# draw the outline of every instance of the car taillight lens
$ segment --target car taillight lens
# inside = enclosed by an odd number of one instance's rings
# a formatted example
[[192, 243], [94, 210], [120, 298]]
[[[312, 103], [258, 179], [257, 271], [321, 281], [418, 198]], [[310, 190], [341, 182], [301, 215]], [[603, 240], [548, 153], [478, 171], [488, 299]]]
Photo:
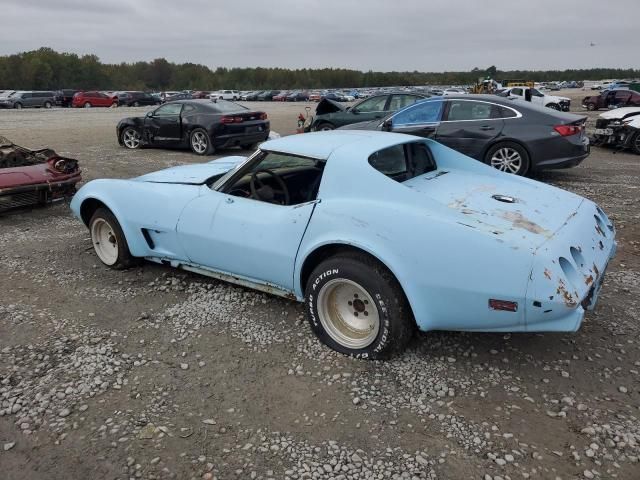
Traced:
[[558, 126], [554, 126], [554, 130], [564, 137], [573, 135], [578, 134], [582, 131], [583, 127], [584, 126], [568, 125], [556, 125]]
[[221, 123], [226, 124], [241, 123], [244, 121], [243, 117], [237, 116], [223, 116], [221, 119]]

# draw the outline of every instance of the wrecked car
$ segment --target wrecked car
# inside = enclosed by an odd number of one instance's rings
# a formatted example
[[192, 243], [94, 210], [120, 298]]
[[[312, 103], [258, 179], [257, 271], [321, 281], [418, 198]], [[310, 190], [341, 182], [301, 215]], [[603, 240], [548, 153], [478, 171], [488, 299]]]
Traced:
[[59, 156], [52, 149], [31, 150], [17, 145], [4, 137], [0, 136], [0, 213], [15, 208], [46, 204], [72, 195], [76, 192], [75, 186], [81, 179], [81, 173], [76, 160]]
[[596, 121], [596, 127], [591, 139], [592, 144], [600, 146], [610, 146], [622, 149], [628, 149], [640, 155], [640, 107], [624, 107], [602, 113]]
[[404, 108], [380, 120], [352, 124], [341, 128], [352, 130], [381, 130], [432, 138], [466, 155], [507, 173], [526, 175], [545, 169], [569, 168], [579, 165], [590, 153], [589, 142], [584, 129], [586, 117], [553, 110], [516, 99], [482, 94], [430, 98]]
[[121, 119], [116, 128], [118, 143], [128, 149], [137, 149], [144, 146], [172, 148], [190, 148], [196, 155], [212, 155], [216, 149], [238, 146], [244, 149], [253, 149], [259, 143], [267, 139], [270, 132], [270, 124], [266, 112], [250, 110], [236, 103], [225, 100], [214, 101], [199, 99], [170, 101], [140, 117], [132, 117]]
[[606, 90], [599, 95], [589, 96], [585, 97], [582, 101], [582, 106], [591, 111], [598, 110], [602, 108], [618, 108], [632, 106], [640, 106], [640, 93], [632, 91], [628, 89], [620, 89], [616, 90]]
[[496, 332], [576, 331], [588, 309], [594, 308], [608, 262], [616, 250], [615, 229], [598, 205], [578, 195], [526, 178], [509, 175], [475, 161], [435, 141], [402, 134], [371, 131], [333, 131], [290, 136], [266, 142], [250, 157], [229, 157], [207, 163], [170, 168], [128, 180], [100, 179], [87, 183], [74, 197], [70, 207], [88, 228], [96, 255], [105, 265], [117, 269], [128, 267], [140, 258], [304, 302], [310, 327], [322, 342], [337, 351], [360, 358], [385, 358], [403, 349], [416, 328], [423, 330], [462, 330]]
[[344, 105], [328, 98], [323, 98], [316, 107], [315, 117], [309, 117], [305, 131], [326, 131], [331, 130], [354, 123], [379, 119], [406, 106], [429, 97], [429, 95], [416, 93], [399, 92], [397, 93], [386, 93], [369, 97], [350, 107]]

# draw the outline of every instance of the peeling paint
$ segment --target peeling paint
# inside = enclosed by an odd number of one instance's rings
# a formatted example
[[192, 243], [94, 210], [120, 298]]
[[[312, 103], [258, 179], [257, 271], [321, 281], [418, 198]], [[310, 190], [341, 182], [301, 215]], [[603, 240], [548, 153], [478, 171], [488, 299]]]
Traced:
[[544, 276], [549, 280], [553, 279], [552, 278], [552, 274], [550, 270], [546, 268], [545, 268], [544, 272]]
[[568, 308], [574, 308], [577, 304], [572, 295], [566, 288], [564, 282], [560, 279], [556, 293], [562, 296], [563, 300], [565, 304]]
[[500, 216], [504, 219], [508, 221], [512, 224], [514, 228], [518, 228], [523, 229], [535, 234], [546, 235], [544, 236], [551, 237], [552, 233], [533, 222], [524, 217], [521, 212], [503, 211]]

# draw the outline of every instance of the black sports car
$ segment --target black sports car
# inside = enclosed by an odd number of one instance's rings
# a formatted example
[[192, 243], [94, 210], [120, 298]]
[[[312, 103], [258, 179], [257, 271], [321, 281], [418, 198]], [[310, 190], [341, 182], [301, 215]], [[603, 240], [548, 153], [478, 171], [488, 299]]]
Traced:
[[142, 146], [154, 146], [180, 148], [189, 148], [198, 155], [212, 154], [216, 149], [237, 146], [246, 149], [252, 149], [259, 143], [266, 140], [269, 136], [270, 126], [266, 112], [252, 111], [233, 102], [222, 100], [215, 101], [207, 100], [181, 100], [164, 104], [142, 117], [132, 117], [121, 120], [117, 126], [117, 136], [119, 144], [130, 149], [136, 149]]
[[524, 175], [536, 170], [574, 167], [589, 155], [589, 141], [585, 134], [586, 117], [558, 111], [519, 100], [499, 97], [494, 95], [461, 95], [459, 96], [435, 97], [408, 106], [379, 120], [351, 124], [340, 128], [390, 131], [432, 138], [447, 146], [508, 173]]

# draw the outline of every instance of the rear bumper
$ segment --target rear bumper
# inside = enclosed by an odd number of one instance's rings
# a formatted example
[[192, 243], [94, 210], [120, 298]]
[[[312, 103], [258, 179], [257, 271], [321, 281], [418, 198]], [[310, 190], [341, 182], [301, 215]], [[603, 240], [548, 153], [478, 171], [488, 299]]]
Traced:
[[527, 331], [576, 331], [580, 326], [586, 311], [595, 308], [606, 270], [617, 249], [613, 224], [599, 207], [592, 202], [585, 200], [559, 231], [553, 233], [537, 250], [527, 290], [526, 319], [525, 323]]
[[213, 140], [213, 144], [215, 148], [226, 148], [257, 143], [266, 141], [269, 136], [269, 129], [255, 134], [231, 134], [216, 136]]
[[[555, 138], [540, 146], [538, 151], [533, 153], [533, 159], [532, 170], [572, 168], [578, 165], [590, 155], [590, 140], [585, 136], [580, 139], [573, 140], [569, 140], [565, 137], [563, 138]], [[536, 161], [536, 157], [543, 158]]]

